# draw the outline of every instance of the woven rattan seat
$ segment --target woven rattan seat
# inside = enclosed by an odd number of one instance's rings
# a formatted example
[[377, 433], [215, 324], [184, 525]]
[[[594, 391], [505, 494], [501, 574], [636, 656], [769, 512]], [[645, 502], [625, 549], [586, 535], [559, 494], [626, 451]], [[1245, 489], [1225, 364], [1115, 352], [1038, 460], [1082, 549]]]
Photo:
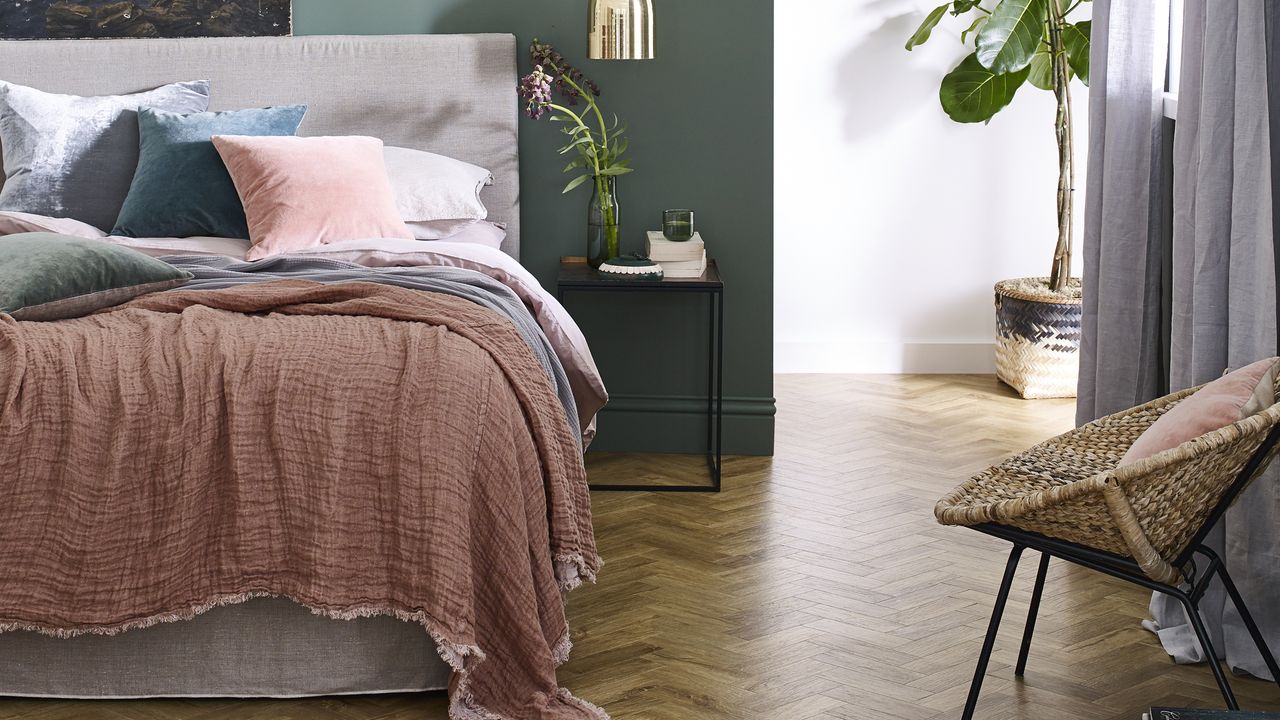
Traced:
[[[1184, 608], [1229, 709], [1239, 708], [1199, 611], [1199, 602], [1212, 582], [1221, 582], [1275, 680], [1280, 683], [1280, 668], [1218, 553], [1204, 543], [1208, 533], [1249, 483], [1269, 464], [1280, 444], [1280, 402], [1242, 420], [1145, 459], [1121, 466], [1126, 451], [1156, 420], [1200, 388], [1192, 388], [1101, 419], [1037, 445], [971, 478], [938, 502], [934, 513], [941, 524], [966, 526], [1013, 543], [962, 719], [973, 719], [982, 683], [1021, 555], [1027, 549], [1040, 551], [1041, 557], [1015, 672], [1020, 677], [1024, 673], [1050, 558], [1059, 558], [1142, 586], [1175, 598]], [[1197, 569], [1197, 559], [1208, 563]]]
[[1199, 388], [1189, 389], [1101, 419], [1036, 446], [971, 478], [937, 503], [934, 514], [942, 524], [967, 526], [997, 523], [1134, 559], [1147, 575], [1158, 582], [1177, 584], [1183, 573], [1174, 566], [1234, 484], [1239, 474], [1280, 420], [1280, 405], [1275, 405], [1248, 418], [1141, 461], [1117, 468], [1127, 449], [1155, 420]]

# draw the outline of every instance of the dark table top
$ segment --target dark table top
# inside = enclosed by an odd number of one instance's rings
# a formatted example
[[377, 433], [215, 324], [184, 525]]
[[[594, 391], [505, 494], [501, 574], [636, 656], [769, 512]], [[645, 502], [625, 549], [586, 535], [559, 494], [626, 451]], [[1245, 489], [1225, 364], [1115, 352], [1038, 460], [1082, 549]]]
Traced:
[[723, 283], [715, 260], [708, 259], [707, 269], [700, 278], [665, 278], [660, 281], [604, 278], [581, 257], [562, 258], [557, 283], [560, 288], [571, 289], [604, 289], [611, 288], [669, 290], [693, 290], [697, 289], [712, 290], [723, 289]]

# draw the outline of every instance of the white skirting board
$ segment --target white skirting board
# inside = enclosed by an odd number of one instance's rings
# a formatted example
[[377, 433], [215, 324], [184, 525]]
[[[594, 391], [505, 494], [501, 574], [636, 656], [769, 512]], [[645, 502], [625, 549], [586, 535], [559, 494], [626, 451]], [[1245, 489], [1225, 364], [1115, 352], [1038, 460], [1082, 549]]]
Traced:
[[848, 340], [798, 341], [778, 340], [775, 344], [775, 373], [884, 374], [993, 374], [995, 370], [995, 342], [916, 342]]

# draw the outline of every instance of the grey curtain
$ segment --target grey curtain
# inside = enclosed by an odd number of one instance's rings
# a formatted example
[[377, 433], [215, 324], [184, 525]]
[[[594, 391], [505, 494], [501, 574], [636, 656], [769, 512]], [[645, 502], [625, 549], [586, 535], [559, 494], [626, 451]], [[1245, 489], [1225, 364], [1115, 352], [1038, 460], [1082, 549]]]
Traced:
[[1167, 57], [1168, 3], [1095, 0], [1093, 9], [1086, 214], [1083, 237], [1084, 281], [1083, 329], [1077, 417], [1081, 424], [1157, 397], [1164, 384], [1162, 294], [1164, 220], [1161, 163], [1164, 134], [1163, 97]]
[[[1184, 17], [1182, 74], [1173, 146], [1173, 225], [1170, 384], [1176, 390], [1212, 380], [1228, 370], [1277, 353], [1277, 294], [1265, 4], [1254, 0], [1186, 0]], [[1280, 470], [1277, 465], [1255, 482], [1214, 531], [1209, 543], [1224, 552], [1227, 566], [1273, 648], [1280, 648]], [[1217, 587], [1200, 605], [1217, 647], [1231, 666], [1265, 678], [1270, 676], [1233, 607]], [[1204, 660], [1180, 605], [1156, 594], [1151, 603], [1154, 624], [1166, 649], [1180, 662]]]

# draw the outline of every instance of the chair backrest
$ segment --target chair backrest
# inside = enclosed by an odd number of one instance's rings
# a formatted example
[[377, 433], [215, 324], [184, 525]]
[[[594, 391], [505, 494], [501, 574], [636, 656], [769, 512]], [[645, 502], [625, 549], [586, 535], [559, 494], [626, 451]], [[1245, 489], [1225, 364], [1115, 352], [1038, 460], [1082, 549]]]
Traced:
[[[1167, 580], [1173, 574], [1180, 574], [1213, 528], [1249, 485], [1268, 467], [1280, 446], [1280, 403], [1274, 403], [1262, 411], [1176, 447], [1135, 463], [1117, 468], [1113, 473], [1118, 485], [1122, 487], [1140, 528], [1121, 528], [1141, 537], [1126, 537], [1135, 558], [1152, 577]], [[1162, 409], [1162, 413], [1191, 395], [1185, 391]], [[1280, 381], [1273, 389], [1280, 398]]]

